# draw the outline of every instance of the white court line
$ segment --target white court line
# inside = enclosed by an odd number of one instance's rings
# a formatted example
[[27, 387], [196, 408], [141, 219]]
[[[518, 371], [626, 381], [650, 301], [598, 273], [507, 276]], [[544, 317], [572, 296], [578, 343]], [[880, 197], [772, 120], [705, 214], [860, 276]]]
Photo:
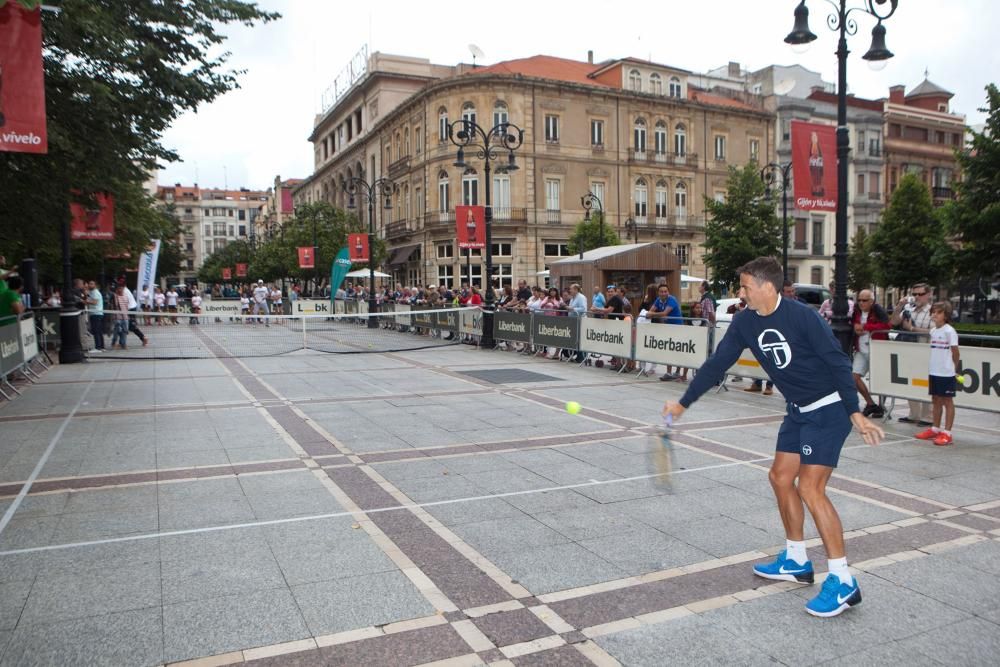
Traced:
[[54, 448], [61, 438], [69, 423], [83, 403], [86, 396], [96, 380], [91, 380], [84, 389], [72, 411], [66, 416], [39, 461], [10, 506], [0, 520], [0, 537], [21, 503], [40, 473]]
[[[235, 524], [134, 535], [97, 540], [0, 551], [0, 557], [4, 556], [61, 550], [73, 548], [134, 541], [156, 538], [188, 535], [229, 530], [260, 527], [343, 517], [354, 516], [358, 512], [342, 511], [282, 519], [267, 520]], [[430, 507], [483, 500], [496, 499], [547, 492], [621, 483], [655, 478], [666, 474], [675, 475], [686, 473], [712, 470], [770, 461], [775, 457], [769, 456], [743, 461], [734, 461], [702, 467], [677, 470], [670, 473], [654, 473], [601, 481], [591, 479], [586, 482], [528, 490], [517, 491], [387, 507], [360, 510], [361, 513], [370, 514]], [[872, 446], [865, 444], [842, 448], [845, 450]], [[689, 450], [699, 452], [696, 447]]]

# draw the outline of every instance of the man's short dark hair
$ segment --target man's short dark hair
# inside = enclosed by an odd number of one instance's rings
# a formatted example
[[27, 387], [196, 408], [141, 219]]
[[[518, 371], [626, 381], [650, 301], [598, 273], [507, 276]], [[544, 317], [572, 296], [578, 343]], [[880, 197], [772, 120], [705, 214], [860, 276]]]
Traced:
[[787, 279], [783, 281], [783, 283], [782, 287], [785, 288], [790, 287], [794, 287], [794, 285], [791, 281]]
[[7, 284], [9, 289], [15, 291], [23, 287], [23, 280], [20, 276], [14, 275], [7, 278]]
[[768, 282], [772, 284], [777, 292], [781, 292], [784, 281], [784, 277], [781, 264], [774, 257], [759, 257], [745, 264], [737, 269], [737, 275], [749, 274], [756, 282], [761, 283]]

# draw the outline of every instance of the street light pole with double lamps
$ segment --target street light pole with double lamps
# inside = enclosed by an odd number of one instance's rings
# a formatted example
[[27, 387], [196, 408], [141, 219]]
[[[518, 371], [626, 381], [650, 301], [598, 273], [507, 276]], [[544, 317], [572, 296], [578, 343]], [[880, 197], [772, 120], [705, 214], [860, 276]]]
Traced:
[[[600, 198], [592, 192], [589, 192], [581, 198], [581, 203], [585, 213], [585, 221], [590, 221], [590, 212], [594, 205], [596, 204], [600, 218], [599, 239], [597, 247], [601, 247], [603, 243], [604, 215], [603, 204]], [[581, 237], [580, 250], [580, 259], [582, 259], [584, 250]]]
[[391, 197], [395, 190], [394, 182], [387, 178], [379, 178], [369, 183], [359, 177], [352, 177], [344, 184], [344, 188], [349, 197], [347, 209], [356, 210], [356, 197], [360, 196], [366, 200], [368, 211], [368, 219], [369, 277], [370, 281], [368, 299], [368, 305], [369, 315], [367, 324], [368, 328], [378, 328], [379, 324], [378, 319], [374, 316], [378, 309], [375, 293], [374, 242], [374, 201], [379, 197], [385, 198], [384, 210], [392, 210], [392, 204]]
[[788, 219], [787, 196], [790, 179], [791, 162], [785, 163], [776, 163], [772, 162], [763, 167], [761, 171], [761, 179], [765, 184], [769, 198], [780, 176], [780, 186], [782, 194], [782, 222], [783, 226], [782, 243], [782, 263], [784, 280], [788, 280], [788, 257], [789, 235]]

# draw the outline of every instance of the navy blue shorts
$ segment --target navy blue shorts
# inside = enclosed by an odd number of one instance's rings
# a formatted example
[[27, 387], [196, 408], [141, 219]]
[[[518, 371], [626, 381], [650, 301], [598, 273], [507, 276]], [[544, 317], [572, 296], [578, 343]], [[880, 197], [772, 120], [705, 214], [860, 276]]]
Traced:
[[836, 468], [843, 445], [852, 428], [852, 424], [841, 402], [839, 401], [802, 414], [795, 406], [789, 405], [787, 414], [779, 430], [776, 448], [778, 452], [799, 454], [801, 464], [818, 465]]
[[948, 397], [955, 397], [957, 389], [957, 381], [955, 376], [941, 376], [929, 375], [929, 393], [931, 396]]

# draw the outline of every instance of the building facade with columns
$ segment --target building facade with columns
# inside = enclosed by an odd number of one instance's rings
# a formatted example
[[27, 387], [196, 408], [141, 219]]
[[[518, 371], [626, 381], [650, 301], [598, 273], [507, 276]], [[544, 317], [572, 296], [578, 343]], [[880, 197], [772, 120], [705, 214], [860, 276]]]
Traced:
[[[503, 286], [524, 279], [532, 284], [549, 263], [568, 254], [567, 241], [584, 214], [580, 198], [591, 191], [602, 201], [606, 224], [618, 231], [621, 241], [660, 242], [676, 253], [686, 274], [706, 276], [701, 254], [704, 237], [704, 197], [724, 196], [729, 166], [768, 161], [774, 154], [773, 113], [765, 110], [762, 97], [739, 91], [704, 91], [692, 85], [690, 71], [632, 58], [596, 63], [541, 56], [503, 62], [486, 67], [444, 67], [422, 60], [374, 53], [369, 59], [366, 74], [317, 119], [310, 139], [314, 146], [315, 172], [292, 190], [296, 203], [325, 200], [342, 207], [348, 204], [344, 186], [352, 177], [392, 179], [396, 187], [388, 210], [378, 202], [376, 233], [386, 239], [389, 251], [387, 270], [398, 285], [459, 284], [471, 273], [472, 281], [482, 283], [482, 254], [463, 255], [456, 243], [454, 212], [457, 204], [485, 205], [488, 184], [493, 208], [492, 252], [497, 281]], [[514, 153], [518, 171], [493, 173], [487, 185], [482, 160], [472, 149], [465, 152], [466, 168], [455, 167], [457, 147], [447, 137], [447, 125], [467, 117], [486, 129], [507, 121], [524, 130], [524, 144]]]

